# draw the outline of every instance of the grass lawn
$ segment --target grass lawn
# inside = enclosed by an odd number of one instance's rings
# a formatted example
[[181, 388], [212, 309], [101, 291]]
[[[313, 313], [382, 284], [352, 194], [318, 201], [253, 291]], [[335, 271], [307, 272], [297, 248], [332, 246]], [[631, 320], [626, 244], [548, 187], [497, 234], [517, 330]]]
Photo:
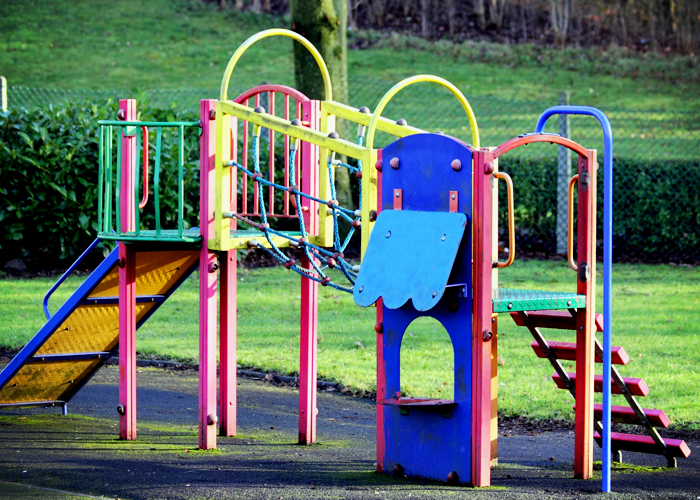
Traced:
[[[644, 378], [651, 389], [650, 395], [640, 401], [643, 407], [664, 409], [674, 424], [698, 428], [697, 402], [700, 398], [700, 345], [697, 285], [700, 280], [700, 268], [667, 266], [620, 264], [615, 266], [613, 344], [624, 346], [631, 359], [630, 364], [619, 368], [623, 376]], [[298, 371], [298, 327], [299, 277], [283, 268], [239, 270], [238, 332], [238, 363], [243, 366], [289, 374]], [[351, 295], [321, 287], [319, 309], [319, 378], [339, 381], [359, 393], [375, 389], [375, 359], [374, 308], [362, 309], [354, 305]], [[519, 328], [507, 317], [502, 314], [499, 329], [499, 406], [503, 415], [536, 418], [569, 418], [573, 415], [571, 397], [559, 390], [549, 378], [553, 371], [547, 360], [537, 358], [530, 347], [533, 337], [523, 328]], [[142, 357], [162, 357], [188, 361], [197, 360], [198, 297], [197, 278], [195, 273], [138, 333], [137, 348]], [[424, 319], [409, 326], [402, 348], [403, 389], [412, 395], [452, 397], [452, 349], [445, 330]], [[24, 345], [45, 321], [40, 301], [54, 280], [42, 278], [27, 280], [0, 280], [0, 345], [16, 349]], [[502, 287], [560, 290], [573, 290], [574, 275], [563, 262], [516, 261], [513, 267], [499, 272]], [[52, 312], [82, 278], [72, 278], [56, 293]], [[551, 340], [573, 341], [571, 332], [549, 331], [544, 334]]]
[[[228, 58], [243, 40], [262, 29], [289, 26], [290, 19], [217, 10], [214, 3], [206, 4], [192, 0], [152, 0], [148, 2], [95, 0], [80, 1], [56, 0], [51, 2], [28, 1], [0, 3], [0, 73], [7, 77], [10, 84], [31, 87], [113, 89], [165, 89], [218, 88]], [[351, 50], [348, 55], [349, 74], [359, 86], [368, 77], [392, 82], [419, 73], [437, 74], [450, 80], [470, 95], [485, 94], [511, 99], [553, 102], [561, 91], [571, 91], [573, 103], [605, 107], [623, 107], [639, 109], [700, 110], [700, 71], [696, 59], [650, 54], [638, 57], [616, 48], [562, 51], [530, 45], [516, 46], [481, 43], [453, 44], [392, 35], [368, 50]], [[292, 41], [280, 39], [258, 43], [243, 58], [234, 75], [234, 86], [247, 88], [263, 81], [291, 84], [293, 80]], [[377, 36], [370, 33], [358, 36]]]

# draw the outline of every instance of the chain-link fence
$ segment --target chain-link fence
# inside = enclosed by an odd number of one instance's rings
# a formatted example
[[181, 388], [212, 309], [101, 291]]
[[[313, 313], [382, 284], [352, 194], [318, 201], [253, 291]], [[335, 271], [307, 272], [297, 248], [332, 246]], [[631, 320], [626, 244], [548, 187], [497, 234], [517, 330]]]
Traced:
[[[604, 108], [614, 131], [615, 194], [614, 199], [614, 255], [617, 260], [641, 260], [651, 262], [699, 263], [700, 256], [700, 112], [656, 111]], [[564, 251], [566, 232], [566, 183], [575, 170], [575, 161], [559, 152], [559, 147], [546, 144], [534, 144], [510, 152], [500, 160], [499, 168], [511, 174], [515, 185], [516, 239], [518, 253], [544, 257], [560, 254]], [[155, 108], [190, 111], [196, 116], [200, 99], [218, 97], [218, 89], [199, 89], [142, 91], [35, 89], [9, 86], [8, 106], [32, 107], [49, 104], [62, 105], [87, 99], [99, 104], [112, 100], [133, 97], [139, 99], [139, 109]], [[471, 134], [466, 116], [456, 99], [443, 87], [423, 84], [405, 88], [388, 105], [383, 115], [395, 119], [404, 118], [412, 125], [431, 131], [441, 131], [470, 143]], [[558, 102], [511, 100], [489, 96], [469, 96], [469, 88], [463, 88], [478, 120], [482, 147], [496, 146], [521, 134], [534, 131], [537, 119], [544, 110]], [[588, 117], [573, 117], [569, 120], [550, 119], [546, 131], [567, 135], [587, 148], [598, 149], [600, 159], [604, 153], [602, 132], [596, 120]], [[351, 78], [349, 82], [350, 104], [357, 107], [367, 106], [372, 110], [393, 83], [363, 78]], [[392, 138], [379, 136], [377, 144], [386, 144]], [[229, 95], [235, 95], [245, 89], [230, 88]], [[602, 201], [603, 182], [599, 182], [599, 197]], [[602, 203], [599, 203], [599, 218], [602, 222]], [[501, 234], [506, 226], [502, 219]], [[599, 240], [602, 244], [602, 224]]]

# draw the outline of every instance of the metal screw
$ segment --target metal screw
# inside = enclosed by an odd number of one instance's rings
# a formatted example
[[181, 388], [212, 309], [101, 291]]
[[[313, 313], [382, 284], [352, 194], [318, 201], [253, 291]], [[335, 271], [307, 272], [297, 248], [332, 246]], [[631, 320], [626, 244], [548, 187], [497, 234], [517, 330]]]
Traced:
[[432, 298], [435, 298], [437, 295], [437, 291], [433, 291], [432, 294]]
[[292, 120], [291, 120], [290, 124], [294, 126], [301, 126], [302, 124], [300, 120], [296, 118]]
[[395, 157], [390, 160], [390, 166], [395, 170], [399, 168], [399, 159], [396, 157]]
[[366, 114], [370, 114], [370, 109], [368, 107], [364, 106], [359, 109], [360, 114], [361, 113]]
[[359, 291], [361, 294], [364, 290], [364, 286], [360, 286]]
[[126, 409], [125, 405], [121, 404], [120, 403], [117, 407], [117, 413], [122, 416], [125, 415], [126, 411]]
[[451, 199], [454, 200], [456, 199], [456, 195], [452, 194], [454, 195], [451, 195]]
[[407, 125], [407, 121], [405, 119], [401, 118], [396, 121], [397, 126], [398, 125], [403, 126]]
[[398, 191], [395, 195], [396, 198], [400, 198], [400, 194]]
[[329, 132], [328, 137], [334, 139], [338, 139], [339, 137], [338, 133], [334, 131], [330, 133]]
[[378, 160], [375, 164], [375, 167], [377, 171], [381, 172], [382, 170], [383, 163], [382, 160]]
[[209, 116], [209, 120], [215, 120], [216, 116], [216, 110], [214, 109], [210, 109]]
[[573, 301], [569, 300], [567, 302], [567, 306], [571, 306], [572, 302]]
[[215, 425], [218, 421], [218, 417], [214, 414], [209, 414], [207, 417], [207, 425]]
[[441, 238], [441, 241], [445, 241], [446, 240], [446, 236], [444, 233]]
[[482, 337], [483, 341], [489, 341], [492, 339], [493, 335], [494, 334], [490, 331], [484, 331]]
[[116, 115], [118, 120], [125, 120], [125, 114], [126, 114], [124, 109], [119, 109]]
[[391, 231], [387, 231], [386, 235], [384, 236], [387, 238], [389, 238], [391, 235]]
[[485, 174], [490, 174], [494, 172], [494, 166], [493, 162], [487, 162], [485, 165]]
[[455, 171], [460, 171], [462, 167], [462, 165], [461, 160], [457, 159], [454, 159], [451, 163], [451, 168]]
[[513, 307], [513, 304], [511, 303], [510, 302], [507, 306], [507, 307], [510, 311]]
[[446, 478], [448, 483], [455, 484], [459, 482], [459, 476], [457, 472], [455, 471], [450, 471], [452, 472], [448, 473], [447, 478]]
[[254, 108], [254, 112], [259, 113], [265, 113], [265, 108], [262, 106], [258, 106]]

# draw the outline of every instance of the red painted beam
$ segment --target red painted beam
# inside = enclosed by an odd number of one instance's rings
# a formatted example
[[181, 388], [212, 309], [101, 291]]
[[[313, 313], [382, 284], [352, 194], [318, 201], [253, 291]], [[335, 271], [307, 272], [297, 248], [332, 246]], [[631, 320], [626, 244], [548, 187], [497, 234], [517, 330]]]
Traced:
[[[576, 330], [576, 318], [571, 315], [568, 311], [528, 311], [524, 313], [520, 312], [514, 312], [510, 315], [518, 326], [526, 326], [521, 314], [526, 314], [536, 327], [541, 328], [546, 328], [570, 330]], [[600, 314], [595, 314], [595, 320], [596, 332], [603, 332], [603, 316]]]
[[[673, 457], [682, 457], [687, 458], [691, 453], [689, 447], [683, 440], [671, 439], [662, 439], [666, 445], [666, 451], [658, 445], [650, 436], [636, 435], [613, 432], [611, 433], [612, 447], [615, 450], [628, 451], [643, 453], [664, 455], [667, 453]], [[599, 433], [595, 432], [593, 437], [600, 446], [601, 438]]]
[[[640, 378], [631, 378], [623, 377], [623, 380], [629, 389], [631, 394], [635, 396], [647, 396], [650, 391], [644, 380]], [[602, 392], [602, 375], [595, 375], [594, 384], [594, 388], [595, 392]], [[560, 389], [566, 389], [564, 382], [558, 374], [554, 373], [552, 378]], [[613, 381], [612, 388], [612, 394], [623, 394]], [[567, 373], [572, 382], [576, 382], [576, 373]]]
[[[565, 360], [575, 360], [576, 352], [576, 343], [560, 342], [548, 342], [551, 351], [555, 354], [558, 359]], [[623, 365], [629, 363], [629, 357], [623, 347], [615, 346], [612, 349], [612, 364]], [[537, 356], [541, 358], [546, 358], [546, 355], [537, 342], [535, 340], [531, 345]], [[595, 359], [595, 363], [602, 363], [602, 359], [596, 354]]]
[[[638, 425], [643, 425], [632, 408], [623, 406], [619, 406], [611, 405], [612, 421], [618, 423]], [[670, 420], [663, 410], [651, 409], [642, 409], [647, 418], [652, 426], [667, 428], [670, 424]], [[593, 406], [596, 420], [602, 421], [602, 404], [597, 404]]]

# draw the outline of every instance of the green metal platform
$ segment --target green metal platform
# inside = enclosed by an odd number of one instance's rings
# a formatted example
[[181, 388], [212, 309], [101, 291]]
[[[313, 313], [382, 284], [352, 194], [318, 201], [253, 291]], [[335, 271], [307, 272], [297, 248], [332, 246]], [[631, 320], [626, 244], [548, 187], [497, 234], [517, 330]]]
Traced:
[[575, 308], [584, 308], [586, 303], [585, 296], [567, 292], [560, 292], [536, 290], [510, 289], [503, 289], [499, 288], [494, 290], [493, 295], [493, 313], [523, 311], [546, 310], [568, 309]]

